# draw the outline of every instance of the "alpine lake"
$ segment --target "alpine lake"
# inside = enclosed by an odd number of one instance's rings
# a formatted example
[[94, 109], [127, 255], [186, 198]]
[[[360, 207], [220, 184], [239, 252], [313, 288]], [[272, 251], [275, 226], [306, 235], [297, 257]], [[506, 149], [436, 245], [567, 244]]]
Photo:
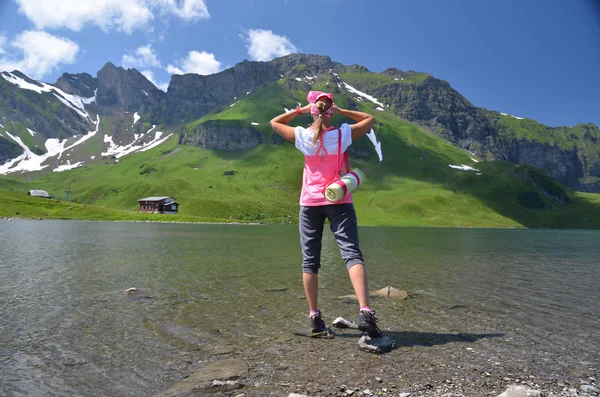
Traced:
[[[402, 392], [419, 383], [434, 390], [439, 384], [468, 383], [473, 387], [462, 390], [465, 395], [498, 395], [511, 383], [554, 385], [556, 390], [599, 376], [600, 354], [600, 231], [360, 227], [360, 236], [372, 291], [389, 286], [409, 292], [409, 299], [372, 298], [381, 329], [397, 344], [391, 352], [379, 355], [358, 350], [359, 332], [341, 329], [333, 340], [308, 338], [308, 311], [301, 281], [301, 255], [297, 225], [232, 225], [131, 223], [127, 222], [0, 220], [0, 396], [286, 396], [290, 393], [337, 395], [353, 388]], [[326, 227], [319, 284], [319, 304], [328, 324], [339, 316], [356, 322], [358, 304], [346, 296], [354, 293], [332, 234]]]

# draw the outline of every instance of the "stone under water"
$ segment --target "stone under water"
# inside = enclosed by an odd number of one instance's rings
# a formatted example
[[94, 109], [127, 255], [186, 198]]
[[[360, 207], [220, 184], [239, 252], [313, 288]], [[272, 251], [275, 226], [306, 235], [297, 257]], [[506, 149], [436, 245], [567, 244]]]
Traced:
[[[370, 291], [369, 294], [370, 297], [381, 297], [398, 300], [406, 300], [409, 296], [408, 292], [404, 290], [399, 290], [390, 286], [388, 286], [381, 289], [374, 291]], [[356, 295], [346, 295], [338, 297], [341, 299], [352, 299], [357, 300]]]

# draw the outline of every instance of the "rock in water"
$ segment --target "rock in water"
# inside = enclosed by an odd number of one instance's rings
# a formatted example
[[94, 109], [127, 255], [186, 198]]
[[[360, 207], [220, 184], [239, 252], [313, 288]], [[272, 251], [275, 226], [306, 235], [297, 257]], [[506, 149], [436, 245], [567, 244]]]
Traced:
[[385, 335], [379, 338], [371, 338], [366, 335], [360, 338], [358, 342], [359, 348], [366, 351], [379, 354], [384, 353], [389, 351], [395, 347], [395, 343], [391, 339]]
[[[382, 297], [390, 299], [401, 300], [406, 300], [409, 296], [408, 292], [403, 290], [399, 290], [390, 286], [388, 286], [376, 291], [370, 291], [369, 294], [370, 297]], [[356, 295], [346, 295], [338, 297], [340, 299], [352, 299], [357, 300]]]
[[386, 287], [376, 291], [369, 294], [371, 296], [376, 296], [396, 299], [401, 300], [408, 298], [408, 293], [407, 291], [399, 290], [393, 287], [389, 286]]

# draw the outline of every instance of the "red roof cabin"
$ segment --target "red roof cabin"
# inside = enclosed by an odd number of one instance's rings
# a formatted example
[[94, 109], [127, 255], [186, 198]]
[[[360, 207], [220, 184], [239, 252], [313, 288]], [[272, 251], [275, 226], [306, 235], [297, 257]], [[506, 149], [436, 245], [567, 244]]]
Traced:
[[179, 203], [177, 203], [173, 197], [149, 197], [138, 200], [139, 204], [139, 212], [150, 213], [178, 214]]

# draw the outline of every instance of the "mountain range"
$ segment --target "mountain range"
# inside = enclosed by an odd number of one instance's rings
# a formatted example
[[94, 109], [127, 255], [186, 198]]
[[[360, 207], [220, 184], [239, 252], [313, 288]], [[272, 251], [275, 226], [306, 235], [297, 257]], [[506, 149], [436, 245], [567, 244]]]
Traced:
[[[69, 175], [86, 170], [108, 170], [127, 158], [158, 151], [164, 156], [201, 156], [208, 152], [235, 167], [253, 167], [247, 159], [259, 153], [288, 152], [290, 148], [268, 127], [268, 120], [280, 112], [306, 102], [306, 92], [312, 89], [332, 92], [339, 106], [366, 111], [375, 115], [378, 121], [371, 139], [352, 145], [351, 155], [357, 164], [374, 171], [373, 189], [378, 192], [388, 182], [396, 189], [403, 183], [396, 177], [417, 179], [454, 193], [468, 190], [464, 183], [496, 189], [486, 178], [486, 170], [504, 183], [522, 186], [508, 199], [516, 212], [569, 205], [573, 198], [571, 191], [600, 193], [600, 130], [592, 124], [553, 128], [533, 121], [474, 106], [448, 83], [425, 73], [392, 68], [380, 73], [374, 73], [359, 65], [346, 66], [319, 55], [294, 54], [265, 62], [245, 61], [214, 75], [173, 75], [167, 91], [161, 91], [136, 69], [123, 69], [108, 62], [94, 77], [86, 73], [64, 74], [53, 84], [37, 81], [18, 71], [0, 72], [0, 173], [0, 187], [24, 190], [32, 181], [43, 186], [79, 185]], [[84, 182], [72, 198], [82, 203], [106, 203], [115, 208], [134, 208], [131, 197], [112, 200]], [[277, 217], [291, 208], [298, 183], [290, 175], [280, 175], [286, 180], [268, 181], [291, 195], [284, 200], [286, 211], [272, 210], [269, 216]], [[159, 172], [158, 160], [144, 159], [140, 179]], [[206, 214], [201, 211], [194, 213], [219, 217], [231, 211], [232, 189], [224, 202], [225, 209]], [[155, 195], [156, 183], [145, 183], [135, 194]], [[96, 176], [95, 181], [101, 191], [120, 188]], [[258, 204], [247, 208], [247, 213], [262, 213], [263, 208]], [[537, 226], [520, 216], [516, 223]], [[185, 192], [173, 188], [169, 194], [186, 196]], [[198, 163], [185, 165], [198, 171], [203, 167]], [[416, 164], [401, 155], [416, 156]], [[506, 178], [498, 178], [497, 173], [508, 173]], [[301, 172], [300, 164], [294, 164], [294, 170]], [[173, 178], [175, 172], [161, 178]]]

